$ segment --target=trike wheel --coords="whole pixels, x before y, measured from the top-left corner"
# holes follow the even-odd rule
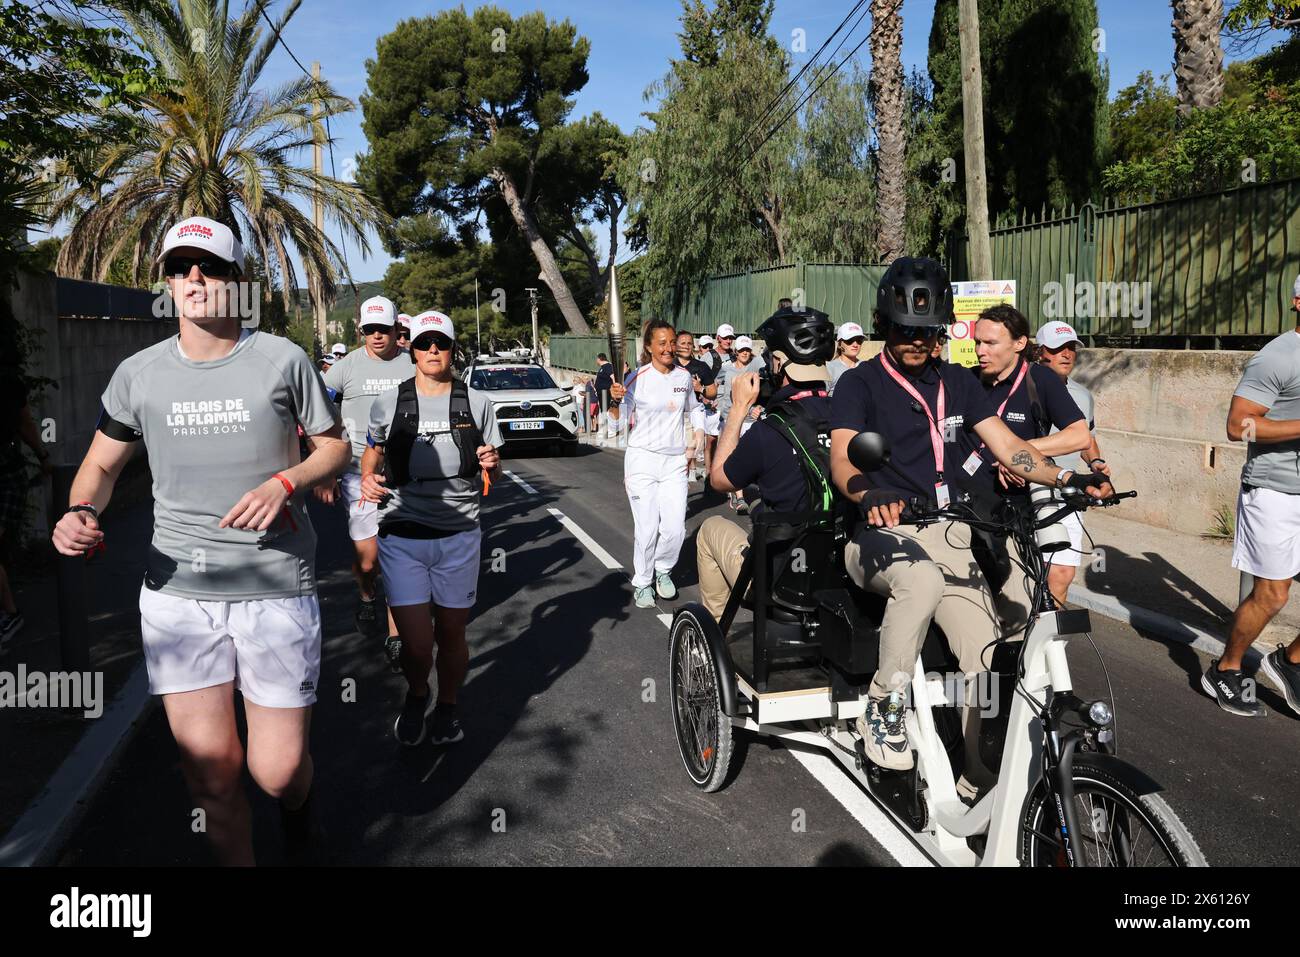
[[[721,681],[701,623],[693,612],[678,612],[670,633],[670,679],[675,733],[684,766],[693,783],[706,792],[718,791],[725,782],[732,751],[732,730],[730,719],[722,710]]]

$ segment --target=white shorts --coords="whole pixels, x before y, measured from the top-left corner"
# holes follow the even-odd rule
[[[1080,513],[1076,511],[1066,514],[1058,523],[1066,530],[1070,544],[1070,548],[1046,554],[1046,559],[1049,564],[1055,565],[1077,567],[1083,563],[1086,557],[1090,560],[1090,556],[1086,556],[1083,551],[1084,528]]]
[[[140,595],[141,629],[151,695],[159,695],[192,691],[233,681],[247,699],[263,707],[296,708],[314,704],[321,659],[321,621],[316,595],[232,601],[190,599],[142,587]]]
[[[359,473],[346,472],[341,476],[340,481],[344,502],[347,509],[349,538],[355,542],[377,537],[379,517],[377,503],[367,502],[361,498],[361,477]]]
[[[720,435],[722,426],[721,417],[716,409],[710,409],[706,411],[704,419],[704,432],[709,436],[716,437]]]
[[[379,557],[388,607],[407,606],[432,602],[446,608],[470,608],[475,604],[481,551],[481,530],[476,528],[445,537],[432,539],[411,539],[395,535],[381,536],[379,540]]]
[[[1242,488],[1238,503],[1235,541],[1232,566],[1259,578],[1280,581],[1291,579],[1300,573],[1300,495],[1284,493],[1271,488]]]

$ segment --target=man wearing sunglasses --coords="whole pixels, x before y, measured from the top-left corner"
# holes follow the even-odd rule
[[[904,694],[931,620],[943,628],[969,684],[988,667],[987,648],[1004,635],[990,591],[971,554],[969,526],[944,521],[922,528],[899,523],[913,498],[930,508],[943,508],[956,501],[979,458],[975,450],[982,441],[998,462],[1030,482],[1057,486],[1086,484],[1092,494],[1100,494],[1101,478],[1062,469],[1015,435],[992,408],[978,380],[964,368],[934,359],[934,348],[952,319],[952,289],[945,269],[935,260],[904,257],[893,262],[878,286],[875,321],[885,343],[880,355],[843,373],[832,398],[831,465],[838,491],[860,506],[866,522],[845,549],[845,568],[858,586],[887,598],[880,640],[879,667],[870,686],[868,710],[857,726],[875,763],[901,771],[914,765],[904,726]],[[958,789],[970,800],[991,780],[978,756],[978,709],[967,706],[965,716],[967,769]],[[889,441],[891,459],[872,473],[863,474],[847,458],[849,440],[862,431],[878,432]],[[1018,615],[1026,616],[1030,605],[1022,577],[1014,574],[1002,592]]]
[[[410,344],[410,327],[411,317],[404,313],[399,313],[397,319],[397,333],[396,335],[398,347],[404,352],[409,352]]]
[[[381,295],[365,300],[359,307],[357,325],[363,338],[363,346],[337,360],[325,376],[325,385],[341,398],[343,422],[352,444],[352,461],[338,484],[348,517],[348,529],[354,550],[353,573],[358,586],[359,598],[355,621],[358,630],[363,636],[374,639],[385,636],[384,652],[396,674],[400,649],[396,626],[390,613],[382,613],[375,594],[379,569],[378,534],[378,512],[375,504],[365,500],[361,491],[361,460],[366,448],[366,433],[372,404],[377,396],[412,377],[415,370],[397,342],[396,330],[397,310],[390,300]],[[320,489],[317,494],[323,502],[333,503],[338,492],[333,489]]]
[[[103,394],[100,424],[71,489],[69,507],[52,532],[54,546],[64,555],[86,555],[105,544],[98,518],[137,442],[143,442],[154,482],[154,529],[140,601],[143,646],[151,693],[161,696],[194,803],[205,810],[206,833],[221,864],[246,865],[254,863],[249,806],[241,784],[246,753],[248,771],[261,788],[280,802],[287,849],[293,859],[311,847],[308,804],[313,774],[308,733],[320,667],[321,631],[315,572],[316,537],[303,502],[303,491],[330,482],[346,467],[348,452],[339,417],[309,357],[290,340],[240,326],[237,287],[243,280],[244,254],[230,227],[196,216],[166,230],[160,258],[178,315],[179,333],[131,356],[118,367]],[[246,752],[237,730],[235,688],[242,693],[247,726]],[[300,458],[297,424],[308,436],[309,456]]]

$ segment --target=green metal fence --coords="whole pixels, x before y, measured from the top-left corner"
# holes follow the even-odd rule
[[[1277,335],[1296,324],[1291,305],[1292,284],[1300,270],[1300,177],[1202,195],[1136,205],[1088,204],[1067,214],[1045,211],[1037,221],[1027,219],[991,232],[994,279],[1017,279],[1017,304],[1035,325],[1053,318],[1066,319],[1084,336],[1181,338],[1218,345],[1225,338]],[[952,245],[953,279],[968,279],[967,240],[963,237]]]
[[[551,336],[549,343],[549,363],[554,367],[588,372],[594,375],[596,368],[596,357],[598,353],[609,353],[609,339],[603,335],[580,335],[564,334]],[[628,339],[625,355],[638,356],[639,346],[634,335]]]

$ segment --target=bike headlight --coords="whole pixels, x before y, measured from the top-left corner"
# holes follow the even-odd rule
[[[573,404],[575,400],[572,395],[565,395],[556,400],[556,405],[561,407]]]
[[[1113,713],[1107,702],[1100,700],[1096,700],[1090,705],[1088,711],[1088,717],[1097,727],[1102,728],[1108,727],[1113,720]]]

